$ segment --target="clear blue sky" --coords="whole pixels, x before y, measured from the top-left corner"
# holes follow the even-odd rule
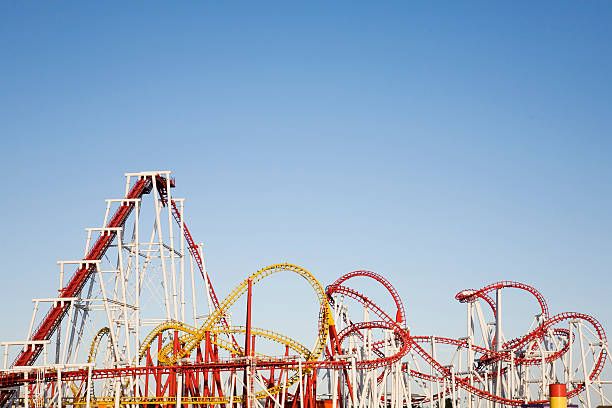
[[[209,271],[221,296],[256,268],[281,261],[295,262],[314,273],[324,285],[354,269],[370,269],[389,277],[403,296],[413,333],[463,337],[465,308],[453,299],[456,292],[501,280],[519,280],[539,288],[549,300],[551,312],[578,311],[595,315],[612,333],[612,160],[612,3],[608,2],[389,2],[251,2],[150,2],[40,3],[4,1],[0,5],[0,166],[5,180],[0,243],[4,289],[0,304],[4,310],[0,332],[2,340],[22,339],[27,329],[33,297],[52,297],[57,284],[57,260],[79,258],[84,246],[84,227],[98,226],[103,219],[104,199],[121,195],[126,171],[173,170],[177,180],[176,194],[187,198],[188,221],[198,241],[206,242]],[[290,335],[301,327],[281,308],[279,329]],[[537,310],[518,305],[506,320],[528,321]]]

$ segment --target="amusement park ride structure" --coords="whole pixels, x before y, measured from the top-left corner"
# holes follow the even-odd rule
[[[606,389],[612,382],[599,378],[609,364],[607,339],[603,328],[595,318],[578,312],[551,315],[543,295],[530,285],[507,281],[461,291],[454,297],[467,307],[466,336],[455,338],[416,335],[408,330],[404,307],[398,291],[383,276],[369,271],[350,272],[324,288],[308,270],[285,263],[262,268],[249,276],[220,301],[205,269],[202,245],[195,242],[185,222],[184,201],[171,195],[175,184],[169,171],[126,173],[125,198],[107,200],[103,227],[88,228],[83,259],[59,262],[59,293],[55,297],[34,299],[34,310],[24,342],[3,342],[4,360],[0,380],[0,406],[5,407],[140,407],[151,406],[237,408],[239,404],[246,408],[353,408],[454,407],[485,408],[547,403],[549,384],[560,382],[567,386],[567,400],[588,407],[612,404]],[[318,299],[317,334],[311,348],[284,334],[251,325],[251,296],[253,286],[275,274],[294,274],[304,279]],[[537,300],[539,309],[527,334],[508,340],[502,331],[502,294],[509,290],[522,290]],[[371,298],[348,285],[357,280],[367,280],[387,291],[393,300],[392,310],[384,310]],[[230,309],[242,296],[246,297],[246,323],[242,326],[232,325]],[[279,351],[275,356],[254,351],[258,340],[276,344]],[[197,309],[202,303],[207,305],[207,314]],[[65,280],[68,268],[77,270]],[[48,312],[41,317],[38,312],[48,307]]]

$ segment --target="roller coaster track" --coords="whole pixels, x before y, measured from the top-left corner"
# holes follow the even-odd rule
[[[450,380],[452,373],[421,346],[432,342],[463,348],[469,347],[466,341],[443,337],[411,336],[385,313],[373,306],[372,300],[354,290],[347,290],[336,284],[337,293],[348,294],[385,318],[380,321],[352,323],[338,335],[340,344],[351,334],[374,329],[388,330],[395,334],[395,341],[401,345],[394,354],[384,358],[356,361],[357,369],[383,368],[400,360],[411,349],[425,360],[438,374],[432,375],[416,370],[409,370],[412,376],[430,381]],[[245,366],[246,362],[221,362],[201,364],[172,365],[180,357],[172,356],[164,347],[157,358],[167,359],[165,364],[154,367],[128,367],[120,369],[103,369],[95,370],[92,378],[128,377],[145,372],[175,372],[179,370],[197,370],[203,368],[222,370],[239,369]],[[303,357],[303,375],[315,368],[348,368],[349,363],[345,361],[317,361],[327,337],[326,324],[321,325],[316,345],[312,351],[286,336],[269,330],[253,328],[253,334],[272,340],[289,347]],[[603,328],[597,320],[588,315],[577,313],[562,313],[548,319],[534,331],[523,337],[520,344],[525,344],[549,333],[565,338],[563,347],[543,360],[546,364],[559,358],[566,352],[571,340],[568,330],[553,327],[560,322],[580,320],[587,322],[602,342],[607,341]],[[218,324],[222,313],[212,315],[200,329],[176,322],[167,322],[153,330],[145,342],[149,346],[157,336],[167,330],[178,330],[186,334],[181,338],[185,345],[179,355],[188,355],[188,345],[206,334],[243,334],[247,328],[241,326],[223,327]],[[288,264],[278,264],[261,270],[250,276],[256,282],[278,271],[292,271],[304,277],[315,288],[324,316],[323,323],[331,323],[327,319],[331,317],[323,290],[314,277],[301,268]],[[523,405],[524,400],[504,398],[477,387],[481,380],[477,377],[455,376],[454,380],[458,386],[481,398],[511,406]],[[260,354],[255,357],[258,367],[280,367],[296,370],[286,387],[298,380],[296,361],[282,361]],[[184,400],[195,403],[210,404],[242,401],[242,396],[227,397],[191,397]],[[471,348],[491,361],[508,361],[508,353],[491,350],[473,344]],[[221,303],[223,311],[228,309],[245,291],[245,280]],[[606,350],[602,348],[596,363],[587,377],[592,381],[600,374],[607,355]],[[242,350],[215,335],[212,342],[236,355],[241,355]],[[134,403],[153,404],[167,399],[126,397],[121,399],[122,404]],[[76,380],[86,378],[86,372],[78,370],[62,374],[68,379]],[[517,357],[515,364],[541,364],[542,360]],[[568,391],[568,398],[584,391],[584,384],[578,384]],[[277,393],[283,389],[279,385],[268,388],[267,393]],[[104,332],[103,328],[96,337],[96,348]],[[258,398],[265,397],[266,391],[256,394]],[[382,342],[376,342],[373,347],[382,347]],[[442,393],[431,396],[436,399],[441,398]],[[328,286],[327,296],[334,293]],[[78,405],[83,402],[75,400],[73,404]],[[6,377],[0,384],[5,385]],[[53,379],[52,372],[48,378]]]
[[[516,356],[513,361],[515,365],[538,365],[551,363],[565,355],[569,349],[574,336],[566,329],[553,327],[560,322],[581,320],[589,324],[602,344],[608,343],[601,323],[591,316],[579,313],[564,313],[550,317],[547,303],[541,293],[531,286],[518,282],[506,281],[490,284],[479,290],[463,290],[456,295],[456,299],[463,303],[483,299],[490,307],[495,317],[496,305],[489,293],[501,289],[514,288],[526,291],[535,297],[540,307],[542,317],[541,322],[535,329],[521,337],[505,342],[501,351],[492,350],[473,344],[469,345],[467,341],[441,337],[419,336],[401,337],[402,332],[387,314],[366,296],[341,284],[353,277],[364,276],[377,280],[388,290],[396,304],[397,322],[405,321],[402,303],[396,291],[390,283],[380,276],[368,271],[357,271],[344,275],[325,289],[332,305],[332,295],[337,293],[354,299],[383,319],[379,322],[357,323],[351,322],[339,335],[341,342],[351,334],[360,334],[361,330],[376,328],[394,331],[396,338],[408,338],[408,342],[402,342],[402,348],[398,353],[387,360],[383,358],[361,361],[356,364],[362,368],[370,368],[388,365],[405,355],[411,348],[431,367],[439,374],[433,375],[416,370],[409,370],[412,376],[430,381],[451,380],[452,372],[440,363],[419,344],[426,343],[444,344],[464,349],[470,347],[475,352],[481,354],[480,364],[492,365],[500,361],[511,362],[509,349],[517,351],[527,346],[538,347],[540,341],[544,336],[553,335],[564,339],[562,347],[544,358],[528,358]],[[504,398],[481,389],[471,384],[477,384],[481,381],[476,374],[471,377],[454,376],[455,383],[470,393],[484,399],[508,405],[515,406],[523,404],[524,400]],[[607,355],[606,348],[601,348],[594,364],[588,375],[588,379],[592,381],[601,374]],[[568,399],[584,390],[585,386],[582,382],[568,391]],[[380,342],[373,345],[374,352],[378,355],[379,349],[384,344]],[[441,397],[442,393],[431,397],[436,399]],[[536,404],[545,401],[531,401]],[[506,369],[502,369],[500,374],[504,374]],[[493,371],[491,375],[496,375],[498,371]]]
[[[499,378],[511,372],[510,365],[524,368],[549,364],[566,357],[576,339],[571,325],[579,322],[594,337],[597,348],[591,348],[594,362],[585,372],[583,381],[574,381],[568,385],[568,399],[586,390],[587,382],[599,378],[607,359],[607,338],[603,327],[594,317],[580,313],[560,313],[551,317],[546,299],[537,289],[523,283],[511,281],[496,282],[479,289],[465,289],[456,294],[455,299],[462,303],[482,301],[489,305],[492,314],[497,317],[498,307],[492,293],[502,290],[515,289],[525,291],[534,297],[539,307],[538,321],[528,333],[504,342],[493,350],[460,338],[413,335],[407,328],[406,312],[400,295],[387,279],[374,272],[363,270],[346,273],[324,289],[315,277],[305,269],[289,263],[280,263],[260,269],[243,280],[220,302],[207,275],[201,254],[169,189],[174,187],[174,180],[159,174],[151,174],[137,179],[65,287],[60,290],[59,300],[77,298],[117,236],[117,230],[123,227],[140,199],[155,188],[162,206],[167,207],[181,229],[189,251],[207,285],[213,309],[200,328],[171,320],[157,325],[142,341],[131,363],[111,368],[75,369],[61,372],[62,378],[70,382],[75,398],[64,400],[68,405],[83,406],[86,402],[73,382],[112,378],[121,379],[121,387],[128,389],[128,379],[138,376],[175,376],[180,373],[232,372],[252,370],[281,369],[290,374],[284,383],[260,376],[268,384],[264,390],[253,394],[254,399],[262,400],[287,391],[294,384],[316,374],[317,369],[343,370],[347,387],[353,399],[348,370],[369,370],[380,385],[394,367],[416,379],[444,383],[442,391],[412,398],[413,403],[443,399],[453,383],[475,397],[509,406],[525,404],[525,399],[499,395],[488,389],[481,374]],[[259,328],[230,325],[226,317],[232,307],[246,293],[248,288],[277,273],[294,273],[306,280],[316,295],[319,309],[318,328],[314,345],[310,348],[279,332]],[[67,314],[71,300],[57,301],[32,333],[31,341],[49,340]],[[336,305],[338,297],[357,303],[375,315],[377,320],[355,321],[340,312],[340,317],[346,326],[337,333],[332,310]],[[235,339],[248,334],[285,346],[285,357],[274,357],[259,352],[248,355]],[[374,299],[348,286],[356,278],[370,279],[381,285],[392,297],[394,308],[386,312]],[[447,346],[459,353],[473,353],[472,366],[461,373],[456,373],[436,358],[435,349],[436,345]],[[245,402],[245,395],[194,395],[183,398],[185,404],[224,404]],[[162,391],[156,397],[138,396],[135,390],[132,396],[121,396],[120,405],[160,405],[177,403],[176,396],[164,396]],[[38,343],[21,350],[11,367],[33,365],[44,347]],[[12,387],[23,384],[33,384],[36,379],[10,371],[0,374],[0,387]],[[104,327],[96,333],[90,345],[87,363],[94,364],[100,343],[106,335],[111,343],[110,328]],[[201,345],[209,350],[213,347],[227,351],[231,359],[202,360]],[[43,380],[50,382],[57,381],[57,372],[48,369]],[[0,406],[4,406],[13,391],[5,390],[0,393]],[[410,358],[427,363],[422,370],[417,364],[412,368],[404,358]],[[111,404],[118,399],[93,397],[96,404]],[[372,340],[373,330],[385,333],[385,340]],[[153,354],[157,360],[153,363],[152,351],[155,341],[159,346]],[[144,357],[148,361],[144,367],[140,365]],[[559,325],[570,325],[569,330]],[[544,403],[540,400],[530,403]]]
[[[304,269],[295,265],[284,263],[270,266],[262,269],[249,276],[230,293],[197,331],[180,340],[186,344],[176,353],[171,356],[172,344],[166,345],[160,352],[158,358],[162,364],[171,364],[189,355],[204,339],[206,332],[210,332],[222,319],[234,303],[246,292],[249,280],[254,284],[273,274],[283,271],[296,273],[304,278],[311,285],[318,299],[320,308],[323,312],[323,319],[320,323],[317,341],[311,354],[316,360],[324,349],[330,325],[334,324],[324,290],[314,276]],[[145,339],[139,353],[139,358],[142,358],[151,344],[158,335],[166,331],[176,329],[171,322],[159,324]]]

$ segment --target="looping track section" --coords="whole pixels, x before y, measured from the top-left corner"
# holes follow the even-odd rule
[[[73,261],[60,261],[60,288],[54,288],[56,297],[34,299],[34,311],[24,341],[5,343],[4,369],[0,373],[0,407],[96,407],[173,406],[242,408],[359,408],[466,407],[517,406],[548,401],[548,386],[558,381],[566,384],[568,401],[589,407],[612,404],[604,377],[611,370],[606,332],[595,316],[575,312],[551,313],[543,293],[526,283],[507,281],[491,283],[479,289],[463,289],[454,296],[462,310],[450,310],[444,319],[465,320],[465,332],[435,336],[410,326],[412,315],[429,313],[403,297],[384,275],[363,269],[342,275],[324,288],[308,269],[288,263],[275,264],[253,272],[224,297],[218,296],[206,267],[203,244],[197,242],[186,224],[184,199],[174,195],[175,183],[169,171],[126,173],[125,191],[119,198],[107,199],[102,225],[86,229],[84,258]],[[299,317],[317,324],[312,340],[298,341],[282,321],[275,327],[253,327],[250,320],[252,287],[279,274],[295,274],[315,296],[317,314]],[[531,298],[535,307],[526,318],[513,312],[509,290]],[[231,324],[232,312],[246,315],[245,325]],[[523,332],[512,332],[514,320],[529,327]],[[64,276],[66,268],[74,268],[73,274]],[[297,315],[307,309],[293,306]],[[246,299],[247,311],[239,309]],[[440,316],[428,316],[434,322]]]

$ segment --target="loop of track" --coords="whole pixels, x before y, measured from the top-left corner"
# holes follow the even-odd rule
[[[304,358],[305,362],[316,361],[322,353],[327,341],[329,326],[333,324],[333,318],[330,311],[325,292],[314,276],[304,269],[295,265],[285,263],[270,266],[262,269],[249,276],[228,295],[208,318],[200,328],[196,328],[177,322],[166,322],[157,326],[144,340],[139,352],[138,359],[142,358],[150,347],[155,338],[166,331],[174,330],[186,333],[179,338],[179,342],[182,346],[178,351],[174,353],[174,344],[170,342],[162,348],[158,355],[158,363],[165,365],[175,364],[179,359],[189,356],[194,349],[203,341],[207,333],[221,333],[232,334],[246,332],[242,327],[225,327],[219,324],[229,309],[247,290],[249,280],[254,284],[275,273],[283,271],[296,273],[301,276],[311,285],[318,299],[321,312],[317,340],[312,350],[307,349],[297,342],[285,336],[268,330],[258,329],[252,329],[252,333],[286,345],[298,352]],[[255,398],[265,398],[267,394],[274,395],[299,380],[299,373],[295,372],[284,387],[277,385],[255,394]],[[212,404],[230,402],[230,398],[210,397],[202,402]],[[239,354],[243,354],[242,350],[236,349],[234,346],[219,340],[217,344]],[[243,396],[233,397],[233,402],[241,401]],[[305,369],[302,374],[308,373],[310,369]]]

